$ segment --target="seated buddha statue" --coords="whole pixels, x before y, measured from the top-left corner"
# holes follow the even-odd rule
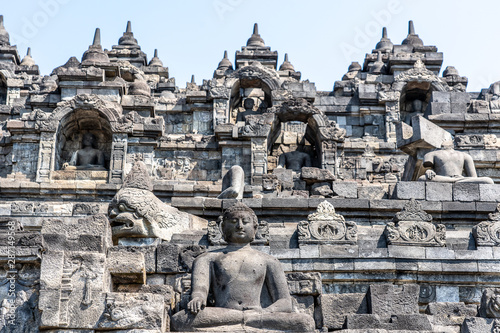
[[[227,248],[220,249],[203,254],[196,258],[193,264],[191,299],[186,308],[172,316],[172,325],[175,331],[205,331],[232,332],[242,330],[261,331],[314,332],[315,324],[313,318],[306,314],[294,312],[286,278],[280,263],[276,258],[250,247],[250,243],[254,240],[258,225],[258,218],[252,210],[242,203],[237,203],[224,212],[221,227],[224,238],[228,244]],[[263,288],[267,288],[273,303],[263,308],[260,300]],[[214,306],[207,306],[207,299],[210,292],[215,299]]]
[[[84,133],[82,140],[82,148],[73,153],[71,159],[69,163],[64,163],[62,167],[63,170],[105,170],[104,164],[105,164],[103,152],[93,147],[96,142],[96,137],[91,133]]]

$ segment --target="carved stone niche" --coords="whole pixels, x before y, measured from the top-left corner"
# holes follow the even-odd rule
[[[413,198],[406,203],[401,212],[397,213],[392,222],[388,223],[386,227],[385,232],[388,244],[395,245],[424,246],[446,246],[446,229],[445,225],[432,223],[432,216],[424,211],[421,204]]]
[[[308,221],[301,221],[298,225],[298,234],[299,244],[357,244],[357,226],[355,222],[345,221],[344,217],[335,213],[335,207],[327,201],[324,201],[319,204],[315,213],[308,215]]]
[[[208,224],[208,239],[211,245],[216,246],[224,246],[228,244],[223,238],[221,226],[223,216],[219,216],[218,221],[210,221]],[[262,220],[258,222],[259,224],[257,232],[255,236],[255,240],[251,242],[251,245],[269,245],[269,229],[268,222]]]
[[[55,169],[60,170],[65,162],[70,162],[73,154],[77,151],[83,148],[82,143],[84,133],[94,134],[95,140],[93,148],[103,152],[105,163],[104,168],[108,171],[110,162],[112,139],[112,131],[109,122],[96,110],[76,110],[62,119],[60,124],[60,128],[57,135],[57,144]]]
[[[481,222],[473,227],[472,232],[478,247],[483,246],[500,246],[500,204],[498,204],[496,209],[494,213],[489,213],[489,220]]]

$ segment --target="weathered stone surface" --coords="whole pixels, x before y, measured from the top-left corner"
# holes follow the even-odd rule
[[[114,246],[108,249],[108,257],[114,252],[121,252],[123,251],[135,253],[142,253],[144,257],[145,267],[146,273],[156,273],[156,246],[151,246],[145,245],[139,246],[133,245],[135,246],[128,245],[126,246],[122,245],[117,245],[119,246]]]
[[[418,314],[418,306],[419,286],[415,284],[406,284],[401,286],[389,284],[381,284],[377,285],[371,285],[367,296],[368,298],[369,309],[370,313],[379,315],[379,316],[384,317],[389,315],[404,314]]]
[[[321,297],[321,305],[323,326],[328,328],[329,330],[334,329],[342,329],[347,316],[353,314],[368,314],[368,306],[365,293],[354,293],[352,294],[323,294]],[[369,326],[365,328],[374,328],[376,327]]]
[[[144,254],[137,252],[136,253],[123,250],[121,251],[117,251],[109,252],[107,259],[107,267],[113,279],[113,282],[119,284],[129,284],[133,283],[144,284],[146,281],[146,272]]]
[[[287,274],[288,287],[291,294],[294,295],[311,295],[316,296],[322,293],[322,286],[321,277],[320,273],[306,273],[298,272],[296,273],[291,273]]]
[[[432,322],[434,325],[449,326],[460,326],[464,321],[465,317],[475,317],[477,314],[477,305],[471,304],[467,305],[462,302],[455,303],[441,302],[437,302],[435,303],[429,303],[426,309],[426,314],[432,315]]]
[[[486,288],[483,292],[481,299],[481,303],[479,309],[479,316],[487,318],[500,318],[500,288]]]
[[[470,318],[466,318],[463,323],[461,330],[461,333],[475,333],[494,332],[494,327],[500,327],[495,319],[491,318],[483,318],[474,317]]]
[[[166,321],[164,307],[164,299],[161,295],[157,295],[145,293],[139,294],[115,293],[107,293],[105,298],[106,308],[102,316],[97,323],[96,328],[103,329],[125,329],[129,328],[140,329],[156,329],[164,332],[166,325]]]
[[[466,202],[475,201],[479,201],[480,197],[479,188],[479,184],[469,183],[455,183],[457,184],[453,184],[453,200],[456,201],[468,201]]]
[[[425,187],[425,183],[415,182],[398,182],[396,186],[395,193],[395,199],[402,199],[406,200],[413,199],[425,199],[426,197]]]
[[[301,178],[307,182],[309,184],[335,181],[335,176],[328,170],[318,168],[310,167],[302,167],[301,172]]]
[[[450,183],[428,182],[425,184],[426,192],[426,200],[433,201],[452,201],[453,197],[452,184]]]
[[[325,197],[328,197],[332,195],[334,193],[333,192],[329,183],[319,182],[321,183],[316,183],[311,186],[311,195],[317,195]]]
[[[358,184],[355,182],[339,182],[337,181],[332,183],[332,189],[335,195],[345,198],[357,198],[357,190]]]
[[[104,253],[112,245],[111,238],[111,231],[108,220],[103,214],[98,215],[93,215],[77,221],[72,221],[69,223],[65,221],[57,219],[50,219],[44,220],[41,231],[43,240],[45,244],[50,244],[50,248],[55,251],[83,251]]]

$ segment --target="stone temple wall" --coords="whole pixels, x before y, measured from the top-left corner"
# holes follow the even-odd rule
[[[259,220],[256,238],[250,247],[279,260],[291,295],[294,314],[309,315],[317,331],[360,332],[500,332],[500,138],[500,81],[478,92],[466,92],[467,80],[451,65],[440,74],[444,55],[434,46],[425,46],[410,23],[408,37],[399,45],[392,43],[386,33],[361,64],[353,62],[341,80],[335,81],[332,91],[317,91],[313,82],[305,81],[287,58],[278,67],[278,53],[265,44],[257,28],[232,62],[225,53],[212,78],[178,87],[157,54],[149,60],[134,37],[130,24],[116,46],[103,51],[99,29],[82,59],[73,58],[43,77],[30,52],[21,59],[0,19],[0,332],[163,332],[176,329],[171,319],[186,309],[191,296],[193,261],[206,253],[223,250],[227,244],[222,238],[221,214],[240,201],[255,212]],[[230,327],[220,324],[205,331],[287,331],[271,323],[253,329],[249,321]],[[433,166],[425,161],[434,155]],[[92,143],[84,143],[90,133]]]

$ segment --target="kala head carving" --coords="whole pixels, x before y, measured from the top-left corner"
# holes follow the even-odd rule
[[[179,232],[190,227],[190,220],[195,217],[179,211],[175,208],[165,204],[154,195],[152,191],[153,187],[149,176],[146,169],[146,165],[142,162],[138,160],[134,165],[124,182],[122,189],[116,194],[109,206],[109,216],[112,228],[113,239],[116,240],[123,237],[130,238],[157,238],[169,240],[174,232]]]

